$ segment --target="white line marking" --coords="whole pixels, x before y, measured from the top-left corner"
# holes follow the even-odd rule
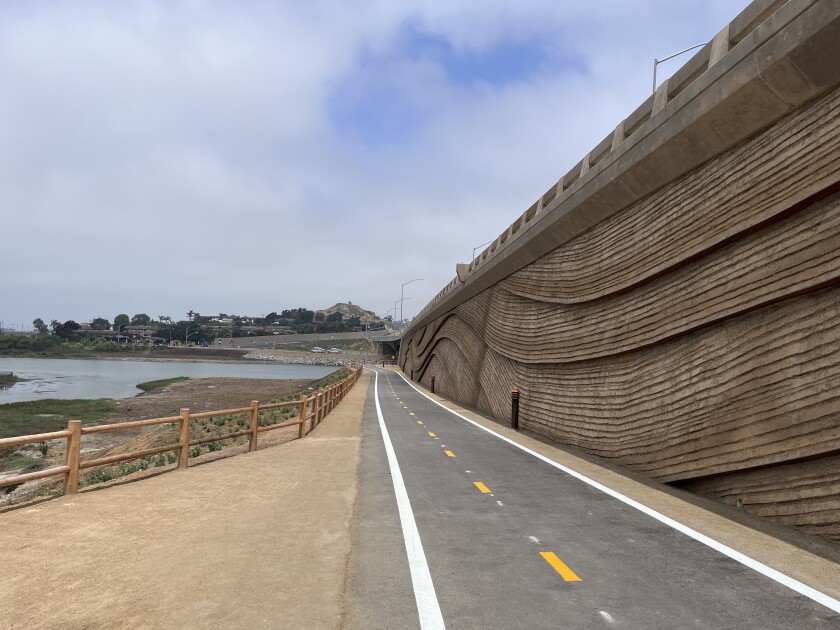
[[[529,536],[529,540],[534,543],[536,544],[540,544],[540,542],[538,538],[534,536]]]
[[[564,472],[674,529],[719,552],[806,597],[840,614],[840,601],[776,570],[665,515],[598,482],[518,443],[468,418],[433,399],[420,390],[401,373],[399,375],[410,387],[435,404],[484,431]]]
[[[608,613],[604,611],[599,611],[599,614],[604,620],[605,621],[610,624],[614,624],[615,622],[614,618]]]
[[[417,605],[421,629],[436,630],[445,628],[445,626],[426,558],[397,458],[381,410],[378,394],[378,372],[373,369],[375,376],[375,406],[387,456],[398,507],[415,597]]]
[[[502,506],[504,506],[503,502],[497,500],[497,502],[496,500],[497,505]]]

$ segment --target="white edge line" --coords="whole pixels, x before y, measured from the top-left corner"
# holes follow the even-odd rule
[[[840,614],[840,601],[776,570],[667,516],[539,453],[532,450],[468,418],[433,399],[419,389],[399,371],[394,370],[409,386],[429,400],[458,417],[562,471],[644,513],[649,516],[752,569],[834,611]]]
[[[374,394],[376,410],[391,473],[406,550],[421,629],[430,630],[446,629],[426,558],[398,461],[382,413],[378,395],[378,370],[372,370],[375,375]]]

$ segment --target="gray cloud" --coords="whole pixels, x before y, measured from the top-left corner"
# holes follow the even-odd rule
[[[169,2],[9,2],[0,4],[0,199],[3,238],[0,253],[0,320],[26,325],[35,317],[85,320],[126,311],[183,317],[188,309],[256,314],[299,305],[322,307],[347,299],[383,313],[399,296],[400,282],[419,276],[426,282],[411,285],[405,313],[414,314],[453,276],[455,263],[467,259],[473,246],[493,238],[648,94],[652,58],[709,38],[748,2],[709,2],[561,3],[540,1],[474,3],[465,0],[442,2],[297,3]],[[484,55],[502,43],[537,45],[543,57],[537,70],[501,82],[457,80],[442,59],[405,49],[406,24],[447,44],[453,54]],[[352,121],[341,119],[357,99]],[[383,110],[385,97],[394,100],[390,113]]]

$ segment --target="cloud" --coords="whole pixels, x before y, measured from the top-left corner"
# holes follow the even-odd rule
[[[493,238],[648,95],[652,59],[709,38],[748,2],[549,2],[535,0],[418,2],[89,2],[0,3],[0,143],[9,150],[0,153],[0,203],[4,237],[0,263],[9,272],[0,275],[0,320],[25,325],[35,317],[85,320],[125,312],[158,312],[181,318],[188,309],[258,314],[300,305],[318,308],[349,299],[381,313],[392,307],[403,281],[422,276],[425,282],[412,284],[406,314],[417,312],[454,274],[454,263],[468,259],[473,246]]]

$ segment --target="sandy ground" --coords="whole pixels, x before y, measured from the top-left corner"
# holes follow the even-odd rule
[[[366,372],[344,401],[306,438],[247,454],[67,498],[61,498],[0,515],[0,546],[3,550],[3,577],[0,583],[0,626],[7,628],[327,628],[339,626],[346,564],[350,549],[349,524],[357,491],[361,419],[370,374]]]

